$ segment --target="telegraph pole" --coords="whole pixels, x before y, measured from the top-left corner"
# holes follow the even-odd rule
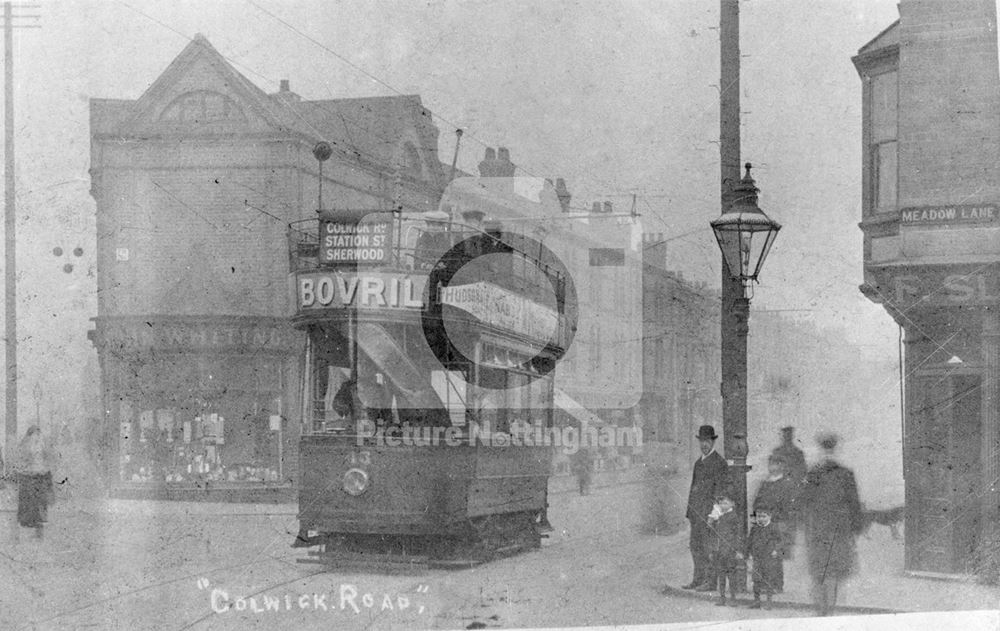
[[[6,464],[8,468],[12,466],[18,432],[17,409],[17,338],[16,315],[16,223],[15,190],[14,93],[13,64],[13,28],[41,28],[36,24],[14,25],[14,19],[38,19],[39,15],[14,15],[14,9],[37,8],[41,5],[14,4],[4,1],[4,15],[5,121],[5,143],[4,147],[5,165],[5,349],[6,368],[5,425]]]
[[[748,513],[746,449],[747,423],[747,342],[749,307],[742,281],[731,274],[724,256],[721,267],[721,366],[724,446],[725,456],[730,464],[731,478],[736,487],[736,512],[742,517],[741,526],[744,537],[747,533],[747,517]],[[720,0],[720,143],[721,211],[724,215],[735,202],[734,190],[740,179],[741,162],[739,0]],[[745,591],[746,571],[737,573],[737,591]]]

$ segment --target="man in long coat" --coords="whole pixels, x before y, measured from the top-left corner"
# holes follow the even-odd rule
[[[699,591],[712,591],[715,587],[715,577],[711,565],[709,556],[710,532],[708,522],[708,517],[712,510],[716,495],[724,489],[728,476],[728,466],[724,458],[715,451],[714,444],[717,437],[711,425],[702,425],[697,435],[702,455],[694,464],[692,482],[685,516],[691,524],[690,547],[694,568],[692,582],[682,587]]]
[[[833,458],[838,438],[828,434],[819,440],[824,453],[823,460],[808,472],[799,500],[805,528],[809,570],[812,583],[813,600],[819,615],[824,616],[835,606],[839,582],[852,574],[856,564],[856,548],[855,539],[863,527],[862,511],[856,483],[853,472],[837,463]]]

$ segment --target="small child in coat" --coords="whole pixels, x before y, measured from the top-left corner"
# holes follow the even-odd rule
[[[738,515],[734,509],[735,504],[731,492],[723,491],[717,497],[717,501],[708,518],[708,525],[710,532],[710,556],[715,573],[720,596],[716,605],[727,605],[726,594],[727,582],[731,600],[728,604],[736,607],[734,579],[739,566],[739,562],[743,557],[744,544]]]
[[[761,608],[760,596],[762,592],[766,595],[765,609],[770,609],[773,596],[782,577],[783,549],[783,535],[777,524],[771,520],[771,515],[769,509],[758,509],[752,519],[753,526],[749,534],[747,546],[747,556],[752,559],[753,594],[754,600],[750,608]]]

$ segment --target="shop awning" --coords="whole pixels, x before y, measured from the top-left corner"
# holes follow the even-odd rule
[[[608,424],[597,415],[579,403],[563,391],[555,387],[554,392],[554,402],[556,407],[566,412],[584,426],[589,425],[600,426]]]

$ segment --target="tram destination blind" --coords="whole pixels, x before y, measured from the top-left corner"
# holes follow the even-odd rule
[[[359,220],[326,220],[320,222],[320,237],[319,260],[322,265],[334,267],[340,266],[373,265],[381,265],[389,261],[392,245],[392,219],[384,218],[375,219],[366,217]]]

